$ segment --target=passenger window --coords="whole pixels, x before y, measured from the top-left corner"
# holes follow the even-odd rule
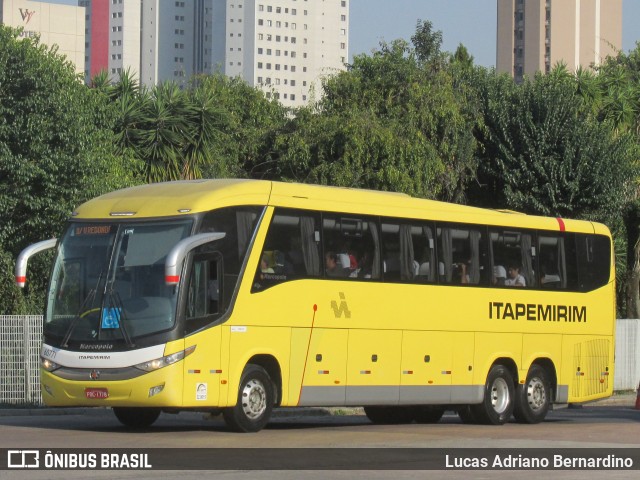
[[[532,243],[533,235],[529,233],[510,231],[492,231],[490,235],[490,249],[492,284],[497,286],[528,287],[535,286],[535,273],[534,269],[535,249]]]
[[[432,227],[428,225],[413,225],[400,222],[396,223],[383,221],[381,226],[383,250],[383,273],[385,281],[398,282],[409,282],[424,283],[435,282],[436,278],[435,259],[435,245]]]
[[[572,288],[569,284],[570,272],[575,270],[575,255],[570,254],[575,250],[572,248],[573,238],[566,238],[564,236],[541,233],[538,238],[538,259],[540,272],[539,279],[539,286],[543,289],[563,289]]]
[[[484,257],[484,251],[482,233],[479,229],[462,227],[454,227],[438,226],[437,233],[439,250],[438,259],[438,275],[440,283],[451,284],[470,284],[477,285],[485,282]]]
[[[324,258],[323,267],[325,271],[325,276],[329,278],[356,279],[367,280],[381,278],[380,240],[376,220],[346,215],[324,214],[323,219],[323,234]]]
[[[607,284],[609,280],[611,268],[611,243],[608,237],[601,235],[590,235],[576,234],[576,248],[578,267],[579,291],[589,291],[603,286]]]
[[[276,284],[295,279],[314,277],[320,276],[321,266],[319,249],[320,239],[318,213],[280,209],[275,213],[267,234],[256,273],[253,291],[258,291]]]

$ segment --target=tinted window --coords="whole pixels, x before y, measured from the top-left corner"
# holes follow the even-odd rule
[[[449,284],[468,284],[477,285],[486,282],[485,278],[483,236],[479,228],[464,226],[438,226],[437,230],[438,244],[438,274],[440,283]]]
[[[261,253],[260,262],[257,269],[253,290],[257,291],[282,282],[294,279],[314,277],[319,277],[321,272],[319,215],[313,212],[278,209],[274,215]]]
[[[385,281],[421,283],[432,283],[436,281],[435,239],[432,224],[411,224],[404,220],[383,220],[381,225],[383,250],[383,273]]]
[[[325,276],[331,278],[356,279],[368,280],[381,278],[380,240],[376,221],[370,218],[348,215],[324,214],[323,219],[323,226],[324,266]]]
[[[533,234],[529,232],[504,230],[500,231],[491,231],[490,236],[490,249],[492,277],[492,284],[499,286],[531,287],[536,286],[534,265],[535,261],[533,242]]]
[[[611,269],[611,243],[608,237],[599,235],[589,235],[578,234],[576,237],[576,250],[578,262],[579,288],[582,291],[589,291],[603,286],[608,283]]]

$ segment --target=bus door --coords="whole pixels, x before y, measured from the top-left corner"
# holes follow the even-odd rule
[[[222,255],[218,252],[195,254],[186,289],[185,324],[185,349],[195,345],[195,350],[184,361],[184,389],[183,398],[184,406],[215,406],[219,403],[220,385],[223,368],[221,362],[221,339],[222,329],[211,325],[225,311],[223,274],[224,266]]]

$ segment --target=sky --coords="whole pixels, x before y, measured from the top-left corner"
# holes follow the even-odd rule
[[[443,32],[443,50],[453,52],[461,42],[474,57],[476,64],[488,67],[495,66],[496,56],[496,33],[497,5],[496,0],[350,0],[350,30],[349,49],[350,57],[362,53],[369,53],[378,48],[380,41],[388,42],[397,39],[404,39],[408,41],[415,31],[418,19],[431,21],[435,29]],[[623,51],[627,52],[635,47],[636,41],[640,41],[640,0],[623,0]]]

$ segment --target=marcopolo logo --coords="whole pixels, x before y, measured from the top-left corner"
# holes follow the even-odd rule
[[[40,464],[40,459],[39,461],[40,454],[38,450],[8,450],[7,455],[7,467],[11,469],[22,469],[39,468]]]

